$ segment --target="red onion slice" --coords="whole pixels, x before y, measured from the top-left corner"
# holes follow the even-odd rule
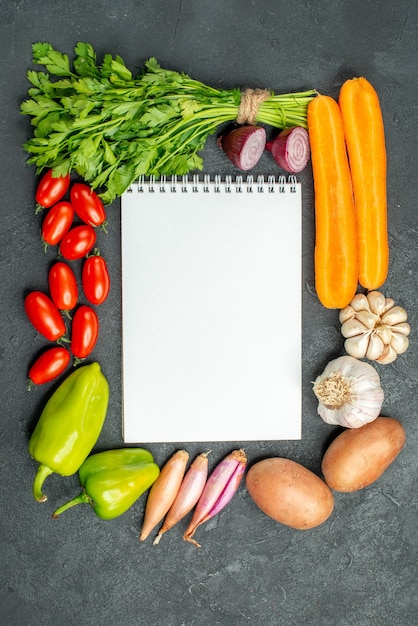
[[[243,126],[233,130],[225,135],[220,137],[217,142],[219,147],[223,149],[226,155],[232,162],[235,166],[242,170],[248,170],[254,167],[260,159],[266,144],[266,132],[263,127],[255,126]]]
[[[297,173],[302,171],[306,166],[310,157],[310,145],[308,132],[302,127],[297,126],[282,131],[273,141],[266,143],[266,149],[270,151],[276,163],[287,172],[292,173]]]

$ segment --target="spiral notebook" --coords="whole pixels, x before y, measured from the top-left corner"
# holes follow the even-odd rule
[[[299,439],[301,434],[301,185],[294,177],[193,177],[138,180],[121,198],[123,371],[123,436],[126,443],[245,441]]]

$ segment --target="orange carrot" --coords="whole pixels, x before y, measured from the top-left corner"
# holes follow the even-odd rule
[[[325,307],[342,309],[348,305],[356,292],[358,279],[357,227],[349,166],[345,143],[342,116],[337,102],[329,96],[319,95],[309,103],[307,115],[314,183],[315,203],[315,285],[319,300]]]
[[[385,282],[388,271],[389,249],[388,245],[387,218],[386,175],[387,166],[383,118],[377,92],[364,77],[347,80],[341,87],[339,98],[349,159],[358,227],[359,265],[359,283],[369,290],[375,290]]]

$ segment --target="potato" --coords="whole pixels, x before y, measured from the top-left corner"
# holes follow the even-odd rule
[[[279,522],[292,528],[303,530],[315,527],[324,522],[332,513],[334,506],[334,500],[332,492],[322,479],[303,466],[291,460],[278,457],[271,457],[255,463],[248,471],[246,477],[246,486],[251,497],[259,508],[267,515]]]
[[[340,492],[351,492],[359,490],[375,482],[384,472],[399,454],[405,442],[405,432],[401,423],[396,419],[389,417],[378,417],[373,421],[357,429],[347,429],[337,436],[325,452],[322,462],[322,472],[325,480],[331,489]]]

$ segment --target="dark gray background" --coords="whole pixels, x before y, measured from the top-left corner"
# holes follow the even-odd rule
[[[417,623],[418,598],[417,475],[416,240],[418,150],[417,113],[418,3],[409,1],[279,0],[130,0],[14,1],[0,0],[0,35],[2,63],[0,91],[1,245],[1,412],[1,554],[0,622],[9,626],[103,626],[210,626],[214,625],[253,626],[409,626]],[[25,74],[31,63],[31,44],[45,40],[71,56],[76,41],[92,42],[100,59],[105,52],[121,55],[131,69],[139,68],[147,57],[156,56],[162,64],[220,88],[265,86],[278,92],[313,88],[336,97],[344,79],[364,74],[379,92],[385,120],[388,154],[388,197],[391,255],[389,276],[383,291],[408,310],[412,329],[410,350],[393,364],[378,368],[385,392],[383,413],[403,420],[408,440],[399,458],[374,486],[350,495],[336,494],[335,512],[321,527],[308,531],[295,531],[275,523],[257,510],[243,486],[227,509],[199,530],[200,551],[181,539],[183,524],[168,533],[158,547],[138,542],[144,499],[114,522],[99,521],[88,506],[75,508],[55,522],[49,517],[54,508],[77,493],[77,478],[47,478],[48,503],[35,503],[30,492],[36,466],[27,453],[27,441],[52,386],[26,392],[27,369],[35,353],[45,345],[24,316],[23,295],[27,289],[46,289],[47,269],[55,257],[52,250],[45,257],[39,238],[40,217],[34,215],[35,170],[27,165],[22,143],[31,135],[29,120],[18,113],[29,86]],[[319,419],[310,383],[330,359],[344,353],[336,311],[324,310],[315,296],[312,258],[314,229],[312,178],[309,166],[299,177],[303,185],[303,437],[301,441],[252,443],[245,445],[251,463],[265,455],[289,456],[319,474],[322,454],[335,430]],[[102,332],[93,357],[101,363],[112,390],[108,416],[96,449],[121,446],[121,358],[119,202],[109,207],[109,234],[100,236],[100,245],[108,260],[112,279],[112,295],[100,310]],[[211,136],[204,151],[205,173],[237,173],[217,148]],[[211,466],[241,442],[212,444]],[[177,447],[171,444],[151,447],[157,461],[162,464]],[[253,173],[278,173],[267,154]],[[200,444],[187,446],[191,456],[203,449]]]

